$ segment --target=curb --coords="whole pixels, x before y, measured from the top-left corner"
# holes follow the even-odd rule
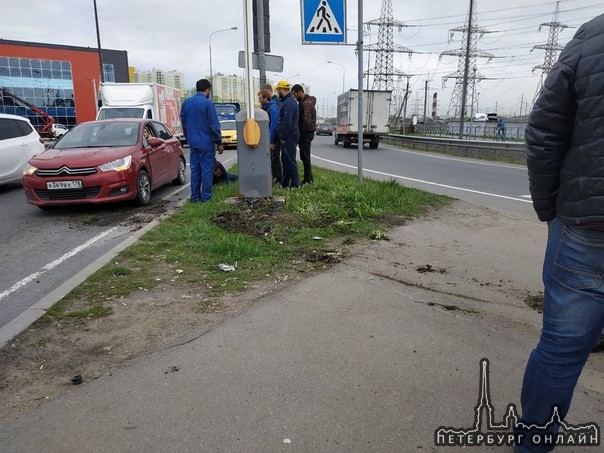
[[[175,204],[175,209],[162,215],[138,230],[101,256],[65,282],[45,296],[21,314],[4,326],[0,328],[0,350],[8,344],[19,334],[28,328],[50,308],[75,288],[81,284],[90,276],[107,264],[120,252],[137,242],[141,236],[159,224],[160,222],[174,213],[176,209],[182,206],[186,200]]]

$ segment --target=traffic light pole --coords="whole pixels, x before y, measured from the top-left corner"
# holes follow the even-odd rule
[[[260,79],[260,86],[261,90],[266,83],[266,72],[265,49],[264,29],[265,25],[264,20],[264,0],[256,0],[257,36],[258,58],[259,65]]]

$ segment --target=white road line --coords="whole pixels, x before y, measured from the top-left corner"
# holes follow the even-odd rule
[[[59,258],[45,265],[40,271],[33,273],[11,286],[11,288],[0,293],[0,301],[11,294],[35,280],[40,276],[58,266],[68,259],[86,249],[118,228],[117,225],[101,233],[87,241],[83,244],[66,253]]]
[[[430,185],[477,194],[516,201],[527,203],[532,203],[532,201],[524,199],[486,192],[464,188],[417,179],[373,170],[365,169],[363,171],[368,173],[372,173],[384,176],[388,176],[394,178]],[[313,158],[327,162],[356,170],[357,166],[350,165],[326,159],[313,155]]]

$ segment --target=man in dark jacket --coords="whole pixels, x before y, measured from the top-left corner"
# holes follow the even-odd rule
[[[222,143],[221,129],[214,104],[208,98],[211,88],[211,83],[206,78],[196,81],[197,94],[185,100],[182,105],[181,112],[181,122],[186,139],[190,146],[191,193],[190,202],[209,202],[212,195],[212,187],[216,147],[220,155],[224,150]]]
[[[300,137],[299,142],[300,158],[303,164],[304,174],[302,184],[309,183],[313,181],[311,162],[311,143],[314,138],[316,126],[316,97],[305,94],[303,87],[296,83],[292,88],[292,93],[299,103],[299,129]]]
[[[282,80],[275,86],[283,105],[280,111],[279,122],[277,128],[277,135],[281,141],[283,172],[283,178],[282,183],[283,187],[288,187],[295,188],[299,187],[299,179],[296,158],[296,147],[299,140],[299,130],[298,126],[299,116],[299,111],[298,104],[290,91],[290,86],[287,81]]]
[[[269,137],[271,164],[271,171],[274,183],[282,184],[282,167],[280,155],[281,143],[276,133],[279,120],[280,107],[273,98],[272,92],[265,88],[258,93],[258,100],[263,110],[266,111],[269,116]]]
[[[582,26],[565,48],[550,72],[529,119],[525,134],[527,146],[526,151],[531,195],[538,218],[548,224],[548,239],[543,269],[544,293],[543,326],[539,343],[530,355],[525,372],[521,397],[523,422],[543,427],[554,418],[554,409],[562,420],[567,415],[575,386],[585,363],[604,326],[604,36],[604,14]],[[541,432],[532,428],[527,432],[517,428],[517,452],[551,451],[556,443],[543,435],[557,432],[558,424],[554,422]],[[541,433],[541,445],[532,445],[532,435]]]

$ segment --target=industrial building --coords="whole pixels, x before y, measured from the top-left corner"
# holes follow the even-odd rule
[[[0,39],[0,113],[8,113],[28,117],[36,129],[41,129],[47,122],[45,115],[50,116],[60,123],[70,127],[78,123],[96,119],[97,97],[100,80],[100,65],[98,49],[93,48],[7,40]],[[103,49],[101,54],[104,68],[104,78],[106,82],[129,82],[127,51]]]

